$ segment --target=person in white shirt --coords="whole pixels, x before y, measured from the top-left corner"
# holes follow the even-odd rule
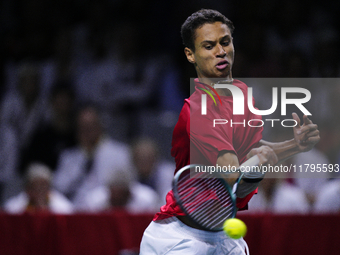
[[[313,212],[319,214],[319,213],[323,214],[332,213],[330,214],[339,213],[340,211],[340,179],[336,179],[331,181],[326,182],[323,186],[319,191],[316,197],[316,201],[313,208]]]
[[[89,212],[100,212],[118,210],[124,210],[132,214],[145,213],[155,213],[159,208],[158,204],[159,198],[158,194],[151,188],[136,181],[131,174],[128,174],[124,171],[120,171],[114,174],[107,183],[107,184],[89,191],[86,196],[85,202],[86,204],[86,210]]]
[[[287,214],[304,214],[309,213],[310,207],[307,199],[304,193],[301,189],[296,186],[292,185],[281,179],[265,178],[261,183],[257,194],[253,196],[249,203],[249,210],[243,213],[264,213]]]
[[[159,148],[157,144],[152,138],[146,137],[140,137],[136,139],[132,145],[132,155],[133,165],[134,169],[137,174],[138,181],[143,184],[146,185],[156,191],[160,198],[159,205],[161,207],[164,203],[164,198],[168,192],[172,189],[172,182],[174,169],[176,168],[175,164],[162,158],[159,152]]]
[[[77,119],[77,127],[78,145],[73,148],[64,150],[60,156],[57,168],[55,172],[54,180],[54,184],[57,189],[68,197],[74,204],[76,211],[84,211],[84,199],[87,191],[95,188],[104,185],[111,175],[118,169],[123,169],[127,172],[131,169],[130,164],[130,151],[128,146],[122,143],[116,141],[107,136],[104,132],[99,111],[93,106],[87,105],[78,112]]]
[[[327,183],[328,179],[332,177],[332,173],[323,169],[320,171],[315,167],[320,167],[327,166],[330,164],[329,160],[325,154],[321,151],[316,148],[314,148],[307,152],[298,154],[291,158],[292,164],[297,167],[299,171],[294,172],[293,178],[294,176],[293,182],[305,193],[309,203],[312,208],[321,188]]]
[[[4,208],[5,212],[13,214],[20,214],[26,212],[30,212],[45,211],[58,214],[69,214],[73,212],[73,206],[71,202],[59,192],[55,190],[51,187],[52,175],[51,170],[46,166],[42,164],[38,163],[33,163],[28,167],[27,174],[25,180],[25,190],[20,193],[16,196],[11,198],[5,202]]]
[[[46,98],[42,96],[41,85],[41,75],[36,64],[32,63],[25,63],[20,68],[18,74],[18,80],[15,88],[7,91],[1,103],[0,108],[1,123],[10,127],[15,132],[18,139],[18,145],[19,149],[25,148],[31,140],[33,134],[42,122],[46,120],[47,114],[47,102]],[[25,168],[20,170],[24,173]]]

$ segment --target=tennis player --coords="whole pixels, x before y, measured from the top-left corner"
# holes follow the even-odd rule
[[[233,115],[232,110],[233,97],[228,89],[215,89],[221,99],[223,107],[214,108],[212,100],[208,101],[207,112],[206,116],[201,114],[201,96],[204,91],[199,88],[207,88],[206,84],[216,83],[216,78],[226,83],[230,83],[241,89],[244,94],[244,98],[247,98],[247,85],[240,81],[232,79],[232,67],[234,60],[234,50],[232,34],[234,27],[231,21],[215,10],[204,9],[190,15],[182,26],[181,33],[185,47],[184,51],[188,61],[194,65],[198,77],[195,81],[195,91],[185,102],[173,132],[172,148],[171,153],[176,162],[176,171],[188,164],[198,163],[213,166],[217,164],[221,166],[238,166],[253,155],[259,155],[260,163],[274,165],[297,153],[310,150],[320,139],[317,127],[305,115],[301,124],[297,114],[293,114],[293,118],[299,123],[294,129],[294,139],[278,143],[271,143],[262,140],[262,127],[250,127],[246,125],[217,125],[212,129],[212,119],[232,119],[234,123],[247,122],[251,119],[261,119],[261,116],[254,115],[246,108],[244,115]],[[211,232],[200,229],[189,221],[176,203],[172,190],[166,195],[166,203],[155,216],[153,220],[144,233],[140,249],[140,254],[187,254],[245,254],[246,244],[243,239],[236,240],[230,239],[222,232]],[[245,174],[239,186],[236,204],[239,210],[247,209],[247,203],[257,191],[257,186],[264,176],[260,173]],[[231,183],[235,181],[235,176],[227,181]]]

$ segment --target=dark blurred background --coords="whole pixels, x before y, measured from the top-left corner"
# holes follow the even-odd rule
[[[339,1],[271,1],[267,0],[217,1],[182,1],[62,0],[57,1],[35,0],[1,0],[0,5],[0,62],[1,134],[2,154],[7,157],[6,170],[1,170],[3,183],[14,171],[23,175],[29,162],[37,159],[30,151],[39,146],[35,139],[46,141],[39,129],[47,123],[53,123],[53,116],[62,116],[53,124],[71,136],[62,144],[54,158],[44,160],[54,172],[59,153],[64,148],[76,145],[72,134],[74,121],[71,117],[81,105],[92,103],[100,112],[105,132],[114,139],[130,145],[137,137],[152,137],[158,144],[161,157],[170,160],[171,134],[184,100],[189,94],[189,79],[195,76],[195,69],[186,61],[180,36],[180,26],[190,14],[202,8],[217,9],[233,21],[236,28],[234,33],[235,57],[233,76],[237,78],[255,77],[306,77],[337,78],[340,73],[339,42],[340,38]],[[339,129],[340,118],[338,112],[339,107],[340,83],[330,86],[315,85],[310,87],[314,104],[313,121],[318,123],[323,138],[317,147],[333,165],[339,161],[340,138]],[[260,91],[257,100],[260,106],[265,94]],[[34,149],[36,153],[43,155],[44,147]],[[66,96],[56,96],[62,90]],[[274,134],[266,134],[269,138]]]
[[[131,219],[129,214],[121,217],[85,218],[81,217],[65,218],[69,221],[44,222],[45,229],[33,217],[20,220],[4,213],[0,214],[3,227],[0,249],[7,254],[64,254],[87,253],[90,246],[97,254],[129,248],[134,250],[124,250],[119,254],[137,254],[142,232],[164,202],[165,194],[170,188],[175,166],[170,154],[172,133],[185,98],[190,95],[189,84],[196,74],[193,66],[186,60],[180,35],[181,25],[189,15],[202,8],[216,9],[233,21],[236,29],[233,35],[235,49],[234,78],[326,78],[303,81],[295,80],[291,87],[306,87],[313,97],[306,108],[312,112],[311,120],[319,125],[321,140],[313,150],[290,159],[285,165],[324,164],[335,171],[315,175],[310,179],[293,176],[287,178],[263,180],[259,188],[259,194],[250,201],[248,213],[252,216],[243,216],[249,227],[248,241],[254,254],[263,254],[260,248],[279,254],[303,254],[309,246],[310,254],[338,251],[335,244],[339,231],[338,216],[314,217],[311,213],[340,214],[340,182],[338,178],[340,158],[340,82],[337,78],[340,74],[340,1],[252,0],[211,1],[205,0],[165,1],[147,0],[0,0],[0,207],[5,213],[46,212],[58,213],[89,212],[98,213],[123,210],[129,213],[147,213],[147,217]],[[251,80],[258,108],[269,110],[272,86],[263,86],[259,80]],[[264,139],[281,140],[292,137],[292,129],[265,128]],[[294,215],[286,218],[275,218],[272,213]],[[127,238],[114,237],[124,230],[128,230]],[[126,243],[133,234],[135,238],[131,244]],[[41,248],[45,252],[32,252]]]
[[[337,15],[340,5],[338,1],[265,1],[119,1],[100,0],[96,1],[64,1],[22,0],[16,1],[2,0],[0,10],[1,14],[0,33],[1,39],[0,80],[2,100],[8,90],[13,90],[17,83],[18,70],[23,63],[33,63],[39,68],[41,89],[47,96],[54,84],[63,81],[75,87],[78,101],[87,100],[98,101],[109,100],[114,101],[106,104],[99,102],[104,111],[111,107],[109,115],[115,110],[122,110],[134,116],[137,107],[178,111],[181,107],[183,97],[189,96],[188,78],[195,77],[195,71],[185,58],[180,36],[180,26],[191,13],[202,8],[213,8],[219,10],[235,23],[234,43],[236,52],[235,64],[233,70],[234,77],[339,77],[339,15]],[[133,103],[131,97],[123,100],[109,94],[121,92],[123,96],[127,92],[119,88],[128,83],[133,87],[133,81],[135,86],[142,87],[137,102]],[[126,142],[139,132],[137,127],[131,128],[125,132],[119,131],[117,137]],[[91,94],[93,83],[94,79],[96,87],[102,94]],[[130,64],[138,66],[137,71]]]

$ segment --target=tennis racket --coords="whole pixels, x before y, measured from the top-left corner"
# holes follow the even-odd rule
[[[223,230],[223,223],[229,218],[234,218],[237,212],[236,203],[236,194],[237,187],[244,174],[241,170],[245,167],[259,166],[259,160],[258,156],[253,156],[238,168],[236,171],[240,171],[241,173],[234,186],[233,189],[221,178],[212,178],[210,172],[199,172],[201,165],[188,165],[180,169],[175,175],[173,181],[173,192],[177,203],[183,211],[193,223],[205,230],[214,232]]]

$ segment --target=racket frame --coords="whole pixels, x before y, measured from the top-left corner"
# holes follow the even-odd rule
[[[180,176],[186,171],[190,171],[190,169],[198,166],[202,166],[203,165],[195,164],[191,164],[181,168],[181,169],[177,171],[174,177],[173,182],[173,193],[177,203],[185,214],[188,219],[195,225],[199,226],[202,230],[204,230],[212,232],[218,232],[223,230],[223,227],[218,228],[214,229],[211,229],[204,226],[195,220],[186,209],[183,205],[180,198],[179,199],[178,188],[178,184]],[[236,196],[233,192],[231,188],[226,182],[223,178],[217,178],[213,177],[211,178],[218,179],[220,182],[230,195],[232,206],[232,213],[229,217],[224,220],[226,220],[230,218],[234,218],[236,215],[237,210],[236,203]],[[236,186],[240,182],[243,175],[242,173],[236,182]],[[195,177],[191,177],[190,173],[189,172],[190,177],[188,178],[193,178]]]

